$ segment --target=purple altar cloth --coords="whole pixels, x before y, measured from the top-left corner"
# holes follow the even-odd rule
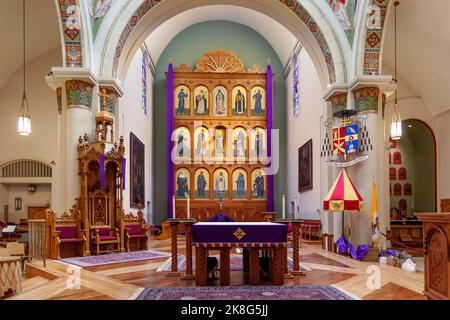
[[[230,243],[234,244],[245,243],[283,243],[287,242],[287,225],[267,222],[256,223],[236,222],[200,222],[202,223],[197,223],[192,226],[193,243]],[[235,234],[242,236],[239,240]],[[240,228],[242,232],[237,232]]]

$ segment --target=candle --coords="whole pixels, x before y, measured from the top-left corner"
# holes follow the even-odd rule
[[[175,211],[176,211],[175,208],[176,210],[175,205],[175,196],[173,196],[172,203],[172,218],[174,219],[176,218],[175,214],[176,216]]]
[[[190,219],[190,197],[188,193],[187,196],[187,218]]]
[[[282,197],[282,218],[285,219],[285,194],[283,194]]]

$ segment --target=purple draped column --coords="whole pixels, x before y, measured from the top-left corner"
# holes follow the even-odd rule
[[[270,63],[267,66],[266,92],[267,110],[267,154],[269,158],[272,157],[272,139],[273,117],[273,76],[272,69]],[[274,209],[274,178],[273,174],[269,174],[267,178],[268,182],[268,194],[267,198],[268,202],[268,211],[273,213]],[[269,164],[273,165],[272,163]]]
[[[105,190],[105,158],[104,154],[101,154],[99,160],[100,180],[100,186],[101,190]]]
[[[172,153],[172,134],[174,130],[174,82],[173,67],[172,63],[169,63],[167,77],[167,86],[166,91],[167,95],[166,99],[167,103],[167,154],[168,161],[167,174],[167,211],[167,216],[169,219],[172,218],[172,213],[173,209],[172,204],[172,200],[174,193],[174,165],[173,161],[171,157]]]
[[[123,158],[122,161],[122,190],[125,190],[126,180],[126,158]]]

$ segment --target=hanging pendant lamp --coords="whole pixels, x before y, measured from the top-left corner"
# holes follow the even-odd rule
[[[394,81],[395,85],[395,95],[394,110],[392,119],[391,124],[391,140],[400,140],[402,136],[402,123],[399,106],[398,99],[398,89],[397,66],[397,8],[400,4],[399,0],[394,2],[395,10],[395,41],[395,77]]]
[[[29,136],[31,133],[31,117],[29,109],[29,105],[26,93],[26,58],[25,54],[26,50],[26,29],[25,31],[26,25],[26,14],[25,0],[23,0],[23,59],[23,94],[21,102],[21,105],[18,118],[18,133],[23,136]]]

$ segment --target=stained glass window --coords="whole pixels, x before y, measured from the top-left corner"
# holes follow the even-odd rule
[[[147,65],[146,52],[143,52],[142,57],[142,83],[141,102],[143,113],[147,115]]]
[[[299,69],[298,56],[296,53],[293,58],[293,99],[294,117],[297,117],[299,113],[300,109],[300,105],[299,84]]]

